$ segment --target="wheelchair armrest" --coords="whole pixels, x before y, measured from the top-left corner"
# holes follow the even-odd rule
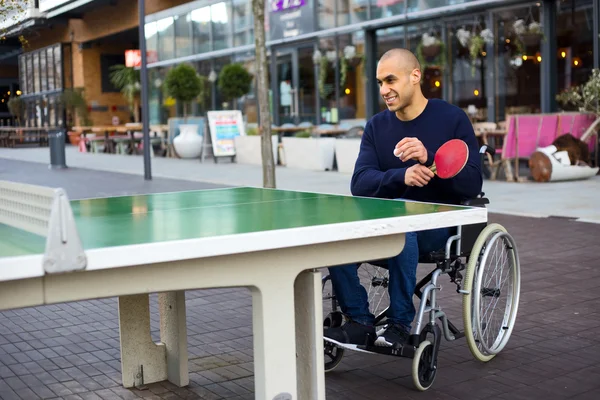
[[[486,144],[485,144],[480,147],[480,154],[484,154],[487,153],[494,157],[495,154],[495,149],[492,147]]]
[[[470,206],[477,206],[482,207],[489,203],[489,199],[485,197],[485,193],[483,192],[482,191],[478,197],[461,201],[461,205]]]

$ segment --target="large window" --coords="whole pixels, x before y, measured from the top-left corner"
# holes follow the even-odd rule
[[[158,43],[158,52],[159,60],[166,60],[171,59],[175,57],[174,22],[174,17],[168,17],[157,21]]]
[[[234,37],[234,46],[240,46],[252,44],[254,40],[253,29],[253,18],[250,0],[232,0],[232,6]]]
[[[60,45],[55,45],[30,52],[19,56],[19,73],[20,85],[23,95],[32,95],[41,93],[59,91],[63,89],[62,72],[62,54]]]
[[[442,98],[443,88],[446,83],[443,78],[447,59],[447,49],[441,38],[443,26],[433,23],[429,24],[410,25],[406,27],[407,41],[407,48],[411,50],[418,58],[421,65],[422,77],[421,89],[427,98]]]
[[[63,109],[58,98],[64,87],[63,76],[63,57],[61,45],[57,44],[48,47],[29,52],[19,56],[19,88],[24,104],[24,114],[21,123],[26,126],[59,126],[63,124]]]
[[[584,84],[590,77],[593,67],[593,7],[592,0],[568,0],[560,2],[557,17],[557,63],[557,86],[558,92],[570,87]]]
[[[215,4],[211,5],[210,11],[213,33],[213,50],[219,50],[231,47],[231,2],[220,2]]]
[[[176,57],[182,57],[191,55],[193,50],[192,35],[191,28],[192,30],[191,18],[190,14],[175,16],[175,53]]]
[[[202,53],[211,51],[211,26],[210,7],[209,6],[191,11],[191,17],[193,29],[194,51],[196,53]]]
[[[541,56],[541,47],[542,35],[536,33],[535,28],[540,22],[540,7],[534,4],[530,7],[519,8],[507,10],[500,10],[495,13],[495,21],[498,37],[495,54],[496,62],[495,86],[496,98],[496,115],[488,118],[497,121],[505,120],[507,114],[524,113],[535,113],[540,111],[541,95],[541,66],[544,61]]]

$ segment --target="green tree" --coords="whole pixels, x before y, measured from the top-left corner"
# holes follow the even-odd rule
[[[259,108],[259,131],[261,135],[261,145],[263,180],[263,186],[266,188],[276,188],[276,182],[274,157],[272,148],[271,119],[269,96],[268,71],[266,53],[265,24],[265,5],[264,0],[252,0],[252,6],[254,19],[255,51],[256,74],[257,80],[256,86]]]
[[[164,88],[168,96],[172,97],[179,103],[183,104],[184,118],[187,118],[188,114],[188,107],[193,100],[199,97],[203,99],[203,90],[205,90],[205,85],[203,85],[203,81],[192,66],[188,64],[180,64],[170,70],[167,74],[164,84]]]
[[[111,67],[110,80],[121,92],[126,99],[128,103],[130,111],[136,123],[140,121],[139,115],[138,96],[141,90],[140,81],[140,71],[132,67],[127,67],[124,65],[116,65]]]
[[[240,63],[235,63],[224,66],[219,75],[218,84],[218,88],[225,98],[233,100],[234,109],[237,109],[237,99],[242,96],[248,93],[250,90],[253,77]]]

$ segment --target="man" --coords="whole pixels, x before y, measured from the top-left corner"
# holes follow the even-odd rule
[[[478,145],[470,120],[460,108],[438,99],[426,99],[422,93],[420,65],[414,54],[405,49],[392,49],[384,54],[379,61],[376,75],[382,97],[388,109],[379,113],[369,120],[364,131],[359,152],[351,182],[351,192],[355,196],[410,200],[435,203],[458,204],[464,199],[476,197],[481,192],[482,182]],[[324,335],[338,342],[354,344],[374,344],[379,346],[398,347],[407,342],[416,311],[412,299],[416,284],[416,271],[419,255],[442,249],[451,233],[450,228],[407,233],[403,250],[399,255],[388,259],[390,306],[388,312],[388,327],[375,341],[374,316],[368,309],[367,294],[357,275],[357,264],[329,268],[332,283],[342,311],[350,320],[341,327],[325,329]],[[469,158],[463,170],[454,178],[445,180],[438,178],[428,168],[433,162],[435,153],[442,144],[453,138],[464,140],[469,148]]]

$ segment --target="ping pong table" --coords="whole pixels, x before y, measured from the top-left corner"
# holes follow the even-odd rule
[[[63,189],[0,182],[0,310],[118,296],[122,383],[125,388],[166,380],[183,387],[189,383],[186,327],[185,290],[224,287],[248,287],[252,293],[255,390],[256,399],[325,399],[321,277],[318,268],[394,256],[402,250],[405,232],[485,222],[487,218],[487,209],[246,187],[75,200],[69,200]],[[159,293],[160,343],[154,343],[150,337],[149,293]]]

